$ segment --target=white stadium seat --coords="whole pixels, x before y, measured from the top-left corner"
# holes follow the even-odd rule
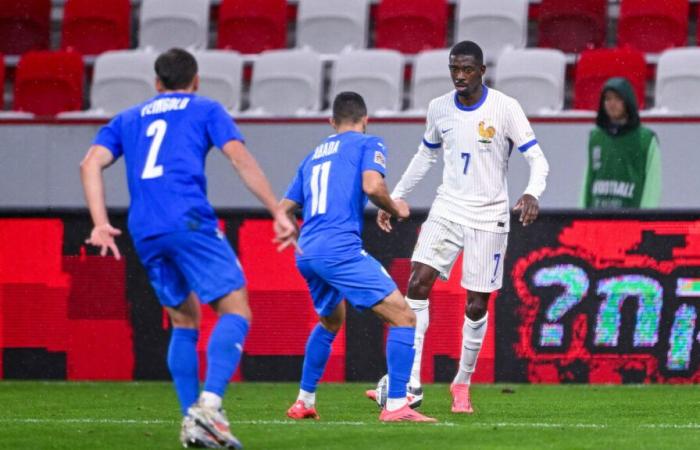
[[[411,102],[411,109],[416,112],[421,111],[427,111],[428,104],[432,99],[442,95],[454,89],[448,68],[450,49],[440,49],[424,51],[415,56],[413,68],[413,72]]]
[[[655,109],[671,113],[700,115],[700,103],[696,94],[700,91],[700,48],[694,47],[692,48],[680,48],[667,50],[661,54],[657,67],[655,91]]]
[[[455,42],[470,40],[476,42],[483,49],[485,62],[491,63],[497,60],[501,52],[508,48],[524,48],[527,42],[528,8],[528,0],[459,0],[457,18]]]
[[[367,47],[369,4],[369,0],[299,0],[296,29],[297,47],[308,47],[317,52],[327,54],[334,54],[348,48],[363,48]]]
[[[140,17],[139,46],[143,48],[150,47],[157,51],[163,51],[174,47],[187,48],[206,48],[208,39],[210,0],[142,0]]]
[[[236,111],[240,108],[243,59],[240,54],[234,51],[220,50],[210,50],[193,53],[198,63],[200,82],[198,94],[219,101],[228,111]]]
[[[370,49],[372,50],[359,50],[340,54],[333,70],[331,102],[337,93],[344,91],[354,91],[362,95],[370,114],[397,112],[401,110],[402,86],[404,63],[404,59],[400,52],[392,50]]]
[[[495,87],[503,92],[519,101],[526,114],[535,114],[558,111],[562,111],[564,105],[566,57],[563,52],[553,49],[520,49],[518,50],[509,50],[502,53],[495,67]]]
[[[285,116],[294,115],[302,115],[319,111],[321,102],[322,66],[320,55],[307,49],[296,49],[294,50],[272,50],[261,53],[254,64],[250,93],[250,113],[259,113]]]
[[[111,116],[148,99],[156,95],[154,63],[157,56],[155,52],[139,50],[122,50],[103,53],[96,58],[90,98],[90,110],[80,112],[62,113],[59,117],[71,117],[99,115]]]

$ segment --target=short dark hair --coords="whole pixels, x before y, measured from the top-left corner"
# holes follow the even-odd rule
[[[464,55],[465,56],[472,56],[479,64],[483,65],[483,52],[479,45],[472,41],[461,41],[453,46],[450,52],[450,56]]]
[[[356,123],[360,122],[367,114],[367,107],[361,95],[355,92],[346,91],[337,94],[333,102],[333,118],[336,123],[341,123],[345,122]]]
[[[198,71],[198,66],[196,60],[192,54],[180,48],[171,48],[158,56],[155,62],[155,71],[157,76],[165,88],[169,90],[185,89],[190,86]]]

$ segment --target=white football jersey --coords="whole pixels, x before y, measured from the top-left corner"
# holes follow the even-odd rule
[[[477,229],[495,232],[509,232],[509,206],[507,180],[506,176],[510,154],[515,149],[524,151],[537,144],[533,130],[520,105],[516,100],[496,90],[484,86],[482,98],[477,104],[467,107],[458,102],[454,91],[432,100],[428,108],[426,129],[421,146],[434,151],[442,149],[444,161],[443,180],[431,209],[431,214]]]

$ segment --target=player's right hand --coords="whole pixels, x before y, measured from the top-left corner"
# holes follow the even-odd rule
[[[407,202],[399,197],[398,199],[394,199],[394,203],[395,205],[397,218],[401,221],[405,220],[405,219],[409,218],[410,214],[410,209]]]
[[[100,255],[105,257],[110,249],[116,259],[120,260],[121,256],[118,248],[113,238],[122,234],[122,231],[113,227],[109,223],[101,225],[95,226],[92,230],[89,238],[85,240],[85,243],[93,246],[100,247]]]
[[[380,229],[388,233],[392,230],[391,221],[391,215],[387,212],[379,208],[377,216],[376,222]]]
[[[300,255],[302,252],[297,243],[297,239],[299,232],[297,224],[293,222],[287,214],[283,212],[278,212],[274,217],[273,227],[275,235],[273,242],[278,244],[277,251],[280,252],[292,245]]]

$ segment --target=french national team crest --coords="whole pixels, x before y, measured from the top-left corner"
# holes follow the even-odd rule
[[[496,134],[496,130],[489,119],[485,119],[480,121],[478,127],[478,131],[480,138],[478,141],[479,143],[488,144],[492,143],[493,139]]]

